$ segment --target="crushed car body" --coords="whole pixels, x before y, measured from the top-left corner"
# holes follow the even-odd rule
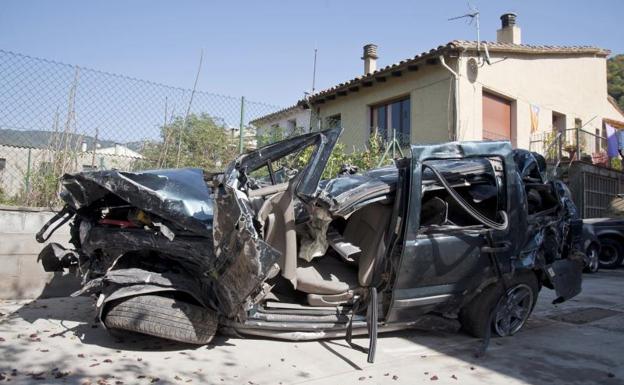
[[[239,156],[223,173],[208,174],[196,169],[163,170],[139,172],[96,171],[65,175],[62,180],[65,208],[43,228],[37,238],[43,242],[57,226],[70,220],[72,251],[52,243],[39,254],[46,271],[71,269],[84,278],[80,295],[96,294],[99,316],[105,327],[129,330],[192,343],[207,343],[218,328],[234,333],[297,340],[370,334],[369,361],[373,359],[377,332],[450,321],[476,336],[515,334],[523,326],[534,307],[541,286],[556,290],[558,303],[580,293],[583,256],[578,250],[582,228],[565,184],[544,178],[545,164],[541,155],[511,148],[510,142],[459,142],[411,147],[411,156],[396,160],[393,165],[358,174],[348,167],[333,179],[320,180],[342,129],[332,129],[298,136]],[[308,156],[301,170],[292,167],[292,158]],[[158,322],[173,331],[163,334]]]

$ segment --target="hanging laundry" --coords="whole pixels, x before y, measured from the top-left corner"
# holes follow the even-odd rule
[[[616,135],[616,129],[608,123],[605,123],[606,132],[607,140],[607,155],[610,157],[618,157],[618,139]]]
[[[539,117],[540,107],[535,105],[530,105],[531,123],[531,133],[534,133],[538,131],[539,125]]]

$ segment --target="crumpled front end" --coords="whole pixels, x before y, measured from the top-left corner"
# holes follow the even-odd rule
[[[244,241],[214,250],[214,236],[237,231],[241,214],[235,200],[231,202],[221,196],[223,207],[216,215],[213,195],[202,170],[196,169],[162,170],[131,173],[113,170],[65,175],[62,180],[63,189],[61,195],[67,206],[51,222],[67,222],[71,217],[71,242],[76,249],[68,250],[56,244],[46,246],[40,256],[46,270],[55,271],[71,268],[82,276],[84,285],[81,294],[104,294],[109,299],[113,292],[136,296],[136,289],[152,291],[173,290],[187,293],[199,304],[213,309],[227,317],[239,315],[249,294],[264,277],[254,244]],[[38,235],[39,241],[45,241],[49,235],[50,222]]]

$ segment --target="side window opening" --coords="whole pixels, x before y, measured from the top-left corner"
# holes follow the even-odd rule
[[[503,172],[503,162],[497,158],[475,158],[469,159],[434,161],[429,161],[444,177],[458,195],[474,209],[491,221],[499,222],[498,213],[504,205]],[[432,231],[458,227],[482,227],[483,224],[470,215],[452,196],[428,168],[423,168],[423,174],[420,225],[422,231]]]

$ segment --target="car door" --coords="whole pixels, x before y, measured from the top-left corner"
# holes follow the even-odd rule
[[[405,223],[402,229],[403,247],[398,259],[392,262],[395,267],[393,289],[386,318],[387,322],[406,321],[435,309],[441,309],[459,299],[462,295],[474,290],[494,272],[489,254],[482,252],[484,247],[496,247],[494,257],[500,261],[503,270],[509,270],[509,256],[515,252],[518,242],[510,233],[509,226],[502,228],[505,214],[509,223],[518,219],[518,210],[510,210],[511,204],[509,197],[519,198],[518,185],[515,181],[515,167],[509,142],[463,142],[429,146],[411,146],[411,164],[406,183],[409,189]],[[454,202],[449,191],[438,191],[441,183],[435,175],[433,168],[442,175],[456,193],[464,194],[465,201],[477,210],[488,210],[498,214],[490,215],[490,221],[498,223],[497,230],[478,222],[471,223],[472,217],[465,218],[464,210]],[[475,192],[465,188],[467,184],[475,185],[483,183]],[[487,201],[482,200],[479,194],[487,193]],[[432,215],[439,223],[430,224]],[[488,183],[488,171],[493,177]],[[444,202],[444,194],[449,195]]]

